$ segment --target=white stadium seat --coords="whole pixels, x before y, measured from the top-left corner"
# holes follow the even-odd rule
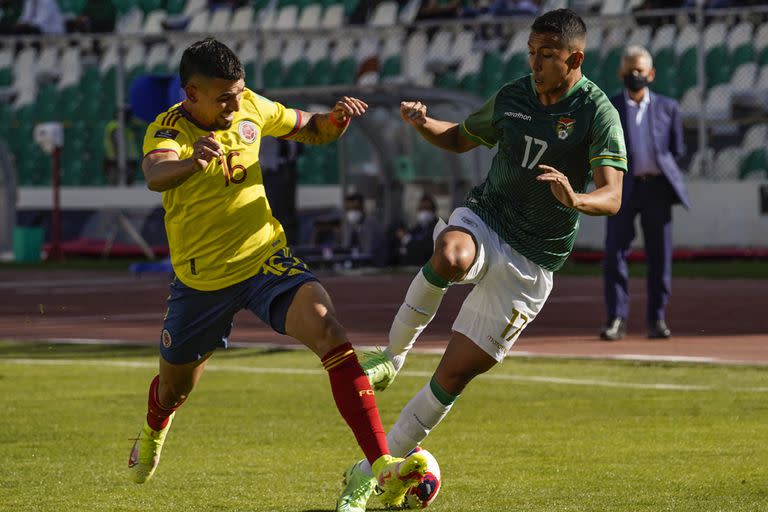
[[[232,16],[229,29],[232,31],[248,31],[253,28],[254,16],[253,8],[249,5],[245,5],[236,9]]]
[[[741,64],[733,73],[730,82],[730,87],[733,92],[745,91],[750,90],[754,87],[757,79],[758,69],[756,64],[752,62]]]
[[[142,29],[142,33],[147,34],[160,34],[164,32],[162,24],[166,17],[166,11],[162,9],[158,9],[148,13],[144,21]]]
[[[306,6],[302,10],[298,20],[298,26],[299,30],[312,30],[320,28],[320,24],[322,16],[322,5],[318,3],[314,3]]]
[[[376,5],[372,14],[368,22],[368,25],[374,27],[387,27],[397,25],[398,5],[396,1],[386,0]]]
[[[342,4],[332,4],[325,9],[321,22],[321,27],[324,29],[334,29],[341,28],[344,24],[344,8]]]
[[[187,32],[192,33],[204,33],[209,31],[208,26],[209,28],[210,13],[205,10],[198,12],[192,16],[191,20],[186,28]]]

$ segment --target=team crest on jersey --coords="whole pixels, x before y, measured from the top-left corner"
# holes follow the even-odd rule
[[[555,129],[559,139],[564,140],[570,136],[573,132],[576,120],[566,117],[560,117],[557,122]]]
[[[257,135],[257,130],[256,125],[252,122],[247,120],[241,122],[238,126],[238,132],[244,143],[251,144],[256,141]]]
[[[171,346],[172,342],[172,338],[170,333],[167,329],[163,329],[161,339],[163,347],[168,348]]]

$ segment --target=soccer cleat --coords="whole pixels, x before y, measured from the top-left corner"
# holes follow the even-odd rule
[[[336,508],[336,512],[365,512],[366,508],[367,502],[376,489],[376,478],[367,474],[361,469],[360,465],[362,461],[355,463],[345,471],[342,484],[343,488],[341,495],[337,501]]]
[[[376,351],[364,352],[361,359],[360,364],[369,380],[374,391],[383,391],[391,385],[397,374],[393,363],[382,350],[374,350]]]
[[[146,422],[146,421],[135,442],[129,458],[128,465],[132,480],[136,483],[144,483],[152,477],[157,467],[164,442],[171,425],[175,412],[169,416],[167,425],[162,430],[158,431],[153,430]]]
[[[381,492],[381,500],[386,507],[398,507],[402,505],[409,489],[415,487],[423,480],[428,468],[428,459],[422,454],[416,451],[404,459],[396,458],[387,455],[383,456],[374,463],[374,472],[377,476],[377,484]]]

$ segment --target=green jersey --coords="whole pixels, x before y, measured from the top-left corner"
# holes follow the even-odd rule
[[[560,203],[551,192],[549,183],[537,181],[538,165],[544,164],[555,168],[567,176],[575,192],[584,193],[592,176],[592,169],[601,166],[610,166],[627,172],[627,164],[624,137],[618,113],[602,90],[584,76],[556,104],[545,106],[539,101],[530,74],[505,85],[476,112],[470,115],[460,126],[461,133],[470,140],[489,147],[499,146],[486,180],[471,191],[464,204],[477,214],[509,245],[531,261],[551,271],[560,269],[572,250],[579,224],[579,212]]]

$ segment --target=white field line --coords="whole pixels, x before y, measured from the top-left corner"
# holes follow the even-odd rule
[[[596,379],[585,379],[565,378],[546,376],[533,376],[502,374],[487,374],[478,378],[486,380],[505,381],[530,382],[574,386],[605,387],[611,388],[653,390],[682,391],[725,391],[763,393],[768,392],[768,387],[724,387],[705,385],[690,385],[666,383],[640,383],[613,381]],[[85,360],[67,359],[36,359],[13,358],[0,361],[0,365],[39,366],[85,366],[135,368],[157,368],[157,362]],[[276,368],[208,364],[205,371],[258,374],[315,375],[322,375],[326,373],[324,370],[316,369]],[[398,376],[402,378],[431,378],[432,372],[414,371],[404,371]]]

